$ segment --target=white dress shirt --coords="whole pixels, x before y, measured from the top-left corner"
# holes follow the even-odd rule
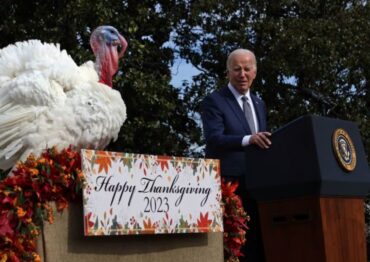
[[[255,126],[256,132],[258,132],[258,123],[256,114],[255,110],[250,94],[250,90],[248,89],[247,93],[243,95],[241,94],[229,83],[228,86],[229,90],[231,91],[238,103],[242,110],[243,110],[243,104],[242,97],[245,96],[248,98],[248,102],[252,111],[253,119]],[[245,146],[249,145],[251,135],[245,135],[242,140],[241,144],[243,145],[241,146]]]

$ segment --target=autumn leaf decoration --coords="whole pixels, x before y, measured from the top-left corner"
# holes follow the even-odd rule
[[[154,234],[155,232],[155,225],[156,224],[152,223],[150,218],[149,217],[147,221],[143,220],[144,228],[144,230],[142,232],[145,234]]]
[[[201,218],[197,219],[198,228],[200,232],[208,232],[209,230],[209,226],[210,226],[212,222],[213,221],[208,219],[208,212],[207,212],[203,215],[201,211],[200,216],[200,217]]]
[[[102,151],[97,151],[96,154],[95,165],[96,163],[99,167],[98,173],[100,173],[104,170],[105,174],[106,173],[107,175],[108,171],[112,165],[111,157],[108,152]]]
[[[11,226],[10,223],[8,216],[8,214],[4,213],[3,212],[0,216],[0,236],[4,236],[13,234],[14,232],[14,231]]]
[[[85,227],[85,235],[88,235],[89,234],[88,230],[89,232],[93,227],[95,223],[92,220],[91,222],[92,212],[89,212],[86,216],[85,214],[84,220],[86,221],[84,221],[86,226]]]
[[[168,170],[169,169],[169,165],[168,161],[172,158],[169,156],[158,156],[157,161],[158,162],[160,166],[162,171],[166,170],[164,169]]]
[[[224,204],[224,255],[225,261],[230,262],[235,262],[239,261],[239,257],[245,255],[240,251],[241,247],[245,244],[246,240],[246,232],[248,229],[247,223],[250,219],[243,207],[241,199],[235,192],[239,185],[239,182],[227,182],[222,179],[222,200]]]
[[[36,241],[37,237],[40,233],[40,226],[43,221],[54,223],[53,210],[49,202],[55,202],[58,211],[61,211],[67,207],[69,202],[77,198],[81,191],[82,178],[80,155],[75,151],[69,148],[59,152],[54,148],[46,150],[41,157],[36,158],[32,155],[24,162],[18,163],[12,175],[0,181],[0,261],[10,261],[14,262],[23,261],[41,261],[39,256],[36,252]]]
[[[81,192],[81,187],[83,183],[83,175],[81,171],[81,161],[79,153],[70,148],[60,151],[53,148],[46,150],[39,159],[31,155],[25,162],[20,162],[11,175],[0,181],[0,261],[29,261],[40,262],[40,257],[36,252],[36,240],[39,234],[42,221],[53,223],[53,211],[49,202],[55,202],[58,211],[65,209],[70,201],[74,200]],[[239,261],[238,257],[243,255],[240,251],[241,246],[245,243],[245,235],[249,218],[244,210],[239,196],[234,193],[239,184],[222,181],[222,200],[224,204],[224,251],[226,261]],[[110,155],[102,151],[97,151],[95,164],[99,165],[99,170],[107,172],[113,163]],[[208,213],[198,215],[197,223],[200,232],[207,232],[212,222]],[[153,233],[158,225],[147,218],[143,225],[145,233]],[[172,232],[172,221],[167,212],[162,224],[166,227],[165,232]],[[84,218],[89,228],[95,226],[90,213]],[[161,163],[162,170],[168,168],[164,157]],[[134,230],[140,229],[138,223]],[[114,228],[121,228],[115,224]]]

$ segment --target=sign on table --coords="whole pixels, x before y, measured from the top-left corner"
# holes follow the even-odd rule
[[[220,203],[221,199],[221,186],[219,161],[214,159],[203,159],[123,153],[88,150],[82,150],[82,165],[85,181],[83,188],[84,218],[85,235],[116,235],[139,234],[176,233],[223,232],[222,212]]]

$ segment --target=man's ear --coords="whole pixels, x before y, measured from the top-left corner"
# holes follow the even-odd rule
[[[256,78],[257,74],[257,70],[254,70],[254,75],[253,80]]]

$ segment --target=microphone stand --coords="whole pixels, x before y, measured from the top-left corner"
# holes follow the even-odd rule
[[[298,91],[306,95],[307,95],[315,100],[320,104],[322,108],[322,112],[323,116],[336,116],[334,110],[337,105],[337,104],[327,97],[323,95],[317,91],[311,89],[305,88],[297,88]]]

